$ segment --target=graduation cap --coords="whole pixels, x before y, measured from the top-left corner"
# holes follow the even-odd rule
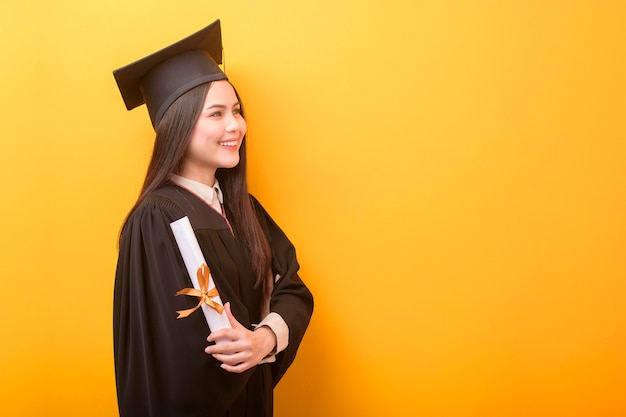
[[[222,62],[222,49],[220,21],[216,20],[207,27],[163,49],[126,66],[113,71],[114,76],[128,110],[132,109],[145,103],[147,107],[153,126],[157,125],[165,112],[175,100],[188,91],[201,84],[218,80],[224,80],[228,78],[219,67]]]

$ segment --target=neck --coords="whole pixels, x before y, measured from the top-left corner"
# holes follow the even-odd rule
[[[200,171],[196,170],[186,169],[184,167],[178,175],[183,177],[206,185],[212,187],[215,183],[215,171],[204,170]]]

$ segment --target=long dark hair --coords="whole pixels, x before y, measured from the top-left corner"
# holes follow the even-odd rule
[[[211,82],[196,87],[181,96],[169,107],[156,127],[156,137],[152,155],[140,195],[124,221],[123,231],[130,216],[151,192],[170,184],[170,175],[180,173],[184,158],[185,152],[189,145],[194,128],[199,117],[207,94],[211,86]],[[217,169],[216,176],[234,217],[231,221],[237,234],[243,241],[251,257],[253,270],[257,278],[255,286],[263,285],[264,302],[268,301],[273,280],[271,272],[271,251],[267,240],[257,219],[248,191],[246,173],[246,143],[245,136],[240,149],[240,160],[238,165],[229,169]],[[235,93],[241,105],[241,100],[235,88]],[[242,104],[242,116],[244,116]]]

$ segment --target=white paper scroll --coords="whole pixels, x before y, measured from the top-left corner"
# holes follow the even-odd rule
[[[197,239],[187,216],[175,221],[169,224],[171,228],[184,262],[194,288],[200,290],[197,274],[198,268],[206,262],[199,246]],[[224,310],[221,314],[214,309],[203,303],[201,307],[207,322],[211,331],[215,331],[219,329],[232,327],[231,326]],[[216,286],[215,285],[212,276],[209,275],[208,291]],[[222,306],[223,304],[219,295],[211,299]]]

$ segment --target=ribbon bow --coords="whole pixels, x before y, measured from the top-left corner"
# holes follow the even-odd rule
[[[219,313],[222,314],[224,307],[211,299],[219,295],[216,287],[214,287],[210,290],[208,290],[209,277],[210,273],[209,267],[204,263],[197,269],[197,276],[200,289],[190,288],[185,288],[176,292],[176,295],[185,295],[194,296],[199,299],[199,303],[193,308],[185,310],[177,310],[178,315],[177,319],[187,317],[196,310],[204,303]]]

